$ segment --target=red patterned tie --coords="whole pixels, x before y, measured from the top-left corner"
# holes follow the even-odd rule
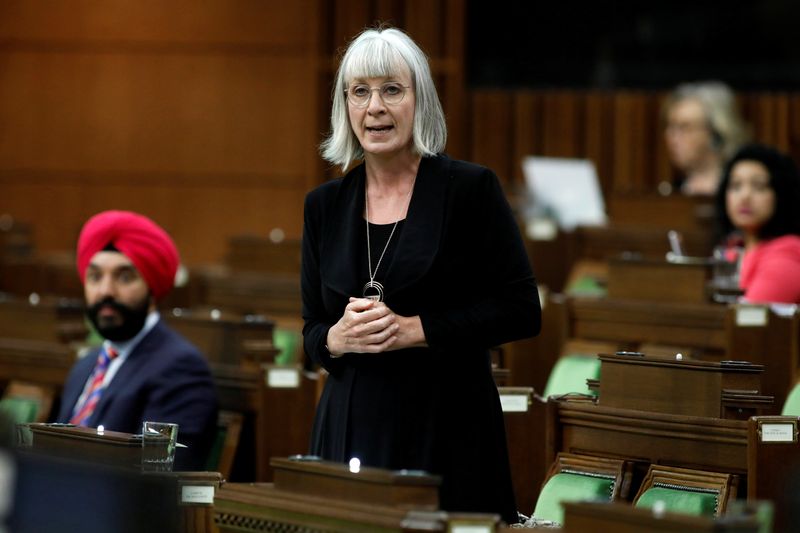
[[[108,347],[99,353],[95,367],[92,375],[91,386],[82,405],[76,405],[72,418],[70,419],[70,423],[80,426],[86,426],[87,422],[94,410],[100,398],[105,387],[103,383],[110,361],[117,357],[118,353],[112,347]]]

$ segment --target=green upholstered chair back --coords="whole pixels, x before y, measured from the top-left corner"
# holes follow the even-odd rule
[[[593,500],[611,501],[614,491],[616,480],[614,475],[596,474],[581,472],[562,471],[549,478],[540,492],[533,515],[536,520],[545,520],[563,524],[564,520],[564,513],[561,503],[566,502]]]
[[[551,371],[546,384],[543,396],[546,397],[572,393],[595,394],[587,387],[586,380],[599,378],[600,368],[600,359],[595,355],[572,354],[560,357]]]
[[[562,503],[569,502],[591,500],[611,501],[627,498],[631,478],[630,465],[622,460],[560,452],[550,467],[533,512],[533,518],[538,521],[549,521],[563,524],[564,514]]]
[[[785,416],[800,416],[800,383],[798,383],[792,389],[784,403],[781,414]]]
[[[296,354],[301,335],[298,331],[276,327],[273,332],[273,341],[274,345],[279,352],[276,356],[275,363],[279,365],[286,365],[296,363]]]
[[[651,488],[647,490],[640,496],[635,505],[636,507],[651,508],[658,502],[663,502],[663,511],[700,516],[714,516],[718,513],[719,503],[719,491],[711,489],[690,488],[657,483]]]
[[[30,423],[35,421],[39,410],[39,403],[36,399],[19,397],[10,397],[0,400],[0,412],[3,413],[4,419],[15,424],[20,423]]]
[[[719,516],[726,510],[728,500],[735,497],[739,477],[729,474],[658,465],[651,465],[633,502],[636,507],[651,508],[661,501],[665,511],[700,516]]]

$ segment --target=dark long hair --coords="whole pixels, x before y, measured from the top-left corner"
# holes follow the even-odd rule
[[[747,160],[759,162],[767,168],[769,175],[769,185],[775,194],[775,206],[773,215],[757,232],[759,239],[768,239],[789,234],[800,234],[800,175],[796,164],[790,157],[773,148],[758,144],[749,144],[742,147],[726,164],[721,182],[715,196],[715,203],[717,222],[718,241],[722,241],[736,230],[728,215],[726,207],[726,195],[733,167],[740,161]]]

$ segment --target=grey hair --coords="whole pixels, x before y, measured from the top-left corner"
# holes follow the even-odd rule
[[[447,131],[445,118],[432,77],[426,55],[406,33],[395,28],[367,29],[354,38],[345,52],[336,75],[332,92],[331,132],[319,147],[323,158],[334,165],[340,165],[344,171],[353,161],[363,159],[364,152],[350,124],[345,93],[348,83],[351,79],[395,76],[408,69],[411,76],[416,99],[412,136],[414,151],[421,156],[431,156],[443,151],[446,143]]]
[[[733,91],[724,83],[717,81],[707,81],[705,82],[684,83],[675,88],[666,103],[665,114],[677,102],[688,99],[693,99],[699,102],[704,110],[707,122],[712,133],[716,138],[716,148],[725,159],[729,159],[738,149],[743,144],[749,140],[750,136],[747,126],[739,113]]]

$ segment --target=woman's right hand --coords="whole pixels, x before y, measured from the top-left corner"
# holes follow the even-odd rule
[[[327,348],[331,355],[336,357],[346,353],[379,353],[385,351],[395,343],[397,339],[396,333],[399,327],[396,315],[383,303],[368,299],[351,297],[342,316],[336,324],[329,329],[327,337]]]

